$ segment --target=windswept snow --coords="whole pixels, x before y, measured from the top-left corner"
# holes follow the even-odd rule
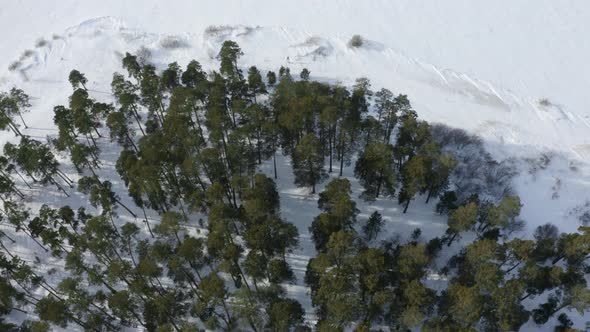
[[[161,67],[174,60],[183,65],[193,58],[201,61],[206,69],[215,69],[218,65],[215,58],[222,42],[227,39],[237,40],[245,54],[241,61],[243,66],[257,65],[263,70],[276,70],[280,65],[290,66],[294,74],[306,66],[311,72],[313,78],[351,85],[357,77],[364,76],[370,79],[374,88],[386,87],[397,93],[407,94],[421,117],[427,120],[465,129],[484,138],[488,148],[497,159],[516,158],[521,172],[515,183],[525,205],[523,215],[532,230],[535,225],[551,222],[558,223],[563,230],[574,231],[580,224],[567,212],[590,198],[590,172],[587,164],[590,160],[590,120],[563,105],[540,101],[534,97],[519,95],[505,88],[466,74],[419,61],[381,43],[370,39],[360,48],[349,48],[348,37],[331,37],[277,26],[215,25],[198,32],[175,34],[148,33],[128,26],[121,18],[103,17],[88,20],[71,27],[48,40],[45,46],[34,48],[15,71],[4,72],[3,90],[17,84],[33,97],[33,110],[26,117],[33,125],[28,135],[43,137],[50,133],[42,131],[52,128],[52,106],[66,102],[69,91],[66,75],[73,67],[87,74],[92,95],[98,99],[107,98],[110,90],[109,84],[113,71],[121,71],[120,60],[124,52],[143,48],[151,53],[151,61]],[[552,160],[539,174],[529,174],[530,163],[551,150]],[[557,197],[551,188],[557,178],[561,183]]]
[[[109,102],[112,72],[122,71],[120,61],[125,52],[150,51],[150,61],[161,68],[174,60],[183,66],[192,59],[199,60],[207,70],[217,69],[216,55],[224,39],[236,40],[245,53],[239,63],[245,68],[255,65],[264,72],[288,65],[295,76],[303,68],[309,68],[313,79],[349,85],[360,76],[369,78],[374,89],[385,87],[396,93],[407,94],[421,118],[464,129],[483,138],[487,148],[498,161],[509,160],[518,170],[514,185],[524,204],[521,215],[528,225],[522,236],[529,236],[536,225],[553,222],[564,231],[576,231],[584,212],[590,211],[590,132],[590,100],[586,97],[590,79],[590,47],[586,34],[590,27],[590,5],[584,2],[524,0],[510,2],[454,1],[437,2],[407,1],[244,1],[221,0],[210,2],[145,0],[141,1],[5,0],[0,7],[0,27],[3,34],[0,50],[0,92],[16,85],[32,96],[33,108],[24,117],[30,127],[24,133],[40,140],[55,135],[52,106],[66,103],[71,90],[66,76],[74,68],[86,74],[91,97]],[[308,258],[314,254],[307,227],[318,213],[315,198],[294,186],[288,159],[280,158],[279,186],[284,217],[299,227],[302,246],[290,259],[299,281],[287,290],[307,307],[311,308],[302,280]],[[419,197],[404,216],[393,200],[380,200],[370,205],[361,202],[362,220],[378,209],[387,221],[388,236],[398,233],[406,236],[419,226],[426,238],[441,234],[446,228],[445,219],[434,214],[433,203],[424,205]],[[114,180],[114,187],[126,198],[126,189],[116,178],[113,168],[119,149],[105,140],[100,143],[106,165],[100,174]],[[80,205],[85,197],[76,195],[66,200],[56,192],[33,190],[31,205],[37,207],[42,203]],[[361,48],[349,48],[348,41],[356,33],[367,40]],[[356,198],[360,192],[358,184],[352,177],[352,166],[344,171],[353,183]],[[10,132],[0,133],[0,141],[15,140]],[[28,247],[18,248],[25,254],[36,245],[25,241]]]

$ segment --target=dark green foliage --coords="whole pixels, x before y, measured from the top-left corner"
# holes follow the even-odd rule
[[[453,210],[457,208],[457,201],[458,199],[456,193],[453,191],[447,191],[442,194],[439,201],[436,206],[436,211],[440,214],[448,213]]]
[[[287,331],[303,323],[303,319],[304,311],[300,303],[292,299],[280,299],[271,303],[268,314],[269,314],[269,318],[268,327],[276,331]]]
[[[21,114],[28,112],[28,109],[31,105],[29,96],[22,90],[14,87],[7,93],[0,92],[0,130],[5,130],[8,128],[12,130],[17,136],[22,136],[22,134],[18,128],[18,126],[14,121],[14,117],[18,115],[20,118],[25,128],[28,128]]]
[[[263,94],[267,93],[266,87],[262,79],[262,77],[258,69],[253,65],[248,71],[248,87],[250,91],[251,96],[252,96],[256,99],[256,95]]]
[[[48,321],[54,324],[63,328],[67,326],[68,321],[68,317],[66,304],[64,301],[58,300],[51,296],[40,299],[36,306],[36,310],[41,320]]]
[[[315,218],[310,228],[315,246],[318,251],[322,251],[333,233],[340,231],[352,231],[353,226],[356,221],[356,217],[359,211],[356,207],[356,203],[350,197],[351,191],[350,182],[346,179],[334,179],[326,186],[325,190],[321,193],[318,202],[318,206],[323,212]]]
[[[88,90],[87,89],[85,85],[87,82],[85,75],[74,69],[70,73],[68,77],[68,79],[74,90],[78,89],[81,86],[84,90]]]
[[[380,213],[376,211],[371,214],[371,215],[363,227],[363,232],[367,241],[374,240],[378,236],[380,232],[384,222]]]
[[[324,167],[324,157],[321,152],[320,142],[311,133],[302,137],[293,154],[293,170],[295,178],[295,184],[299,186],[308,186],[312,187],[312,193],[315,193],[316,189],[316,185],[327,177]]]
[[[269,86],[273,86],[275,85],[277,80],[276,75],[273,71],[268,71],[266,76],[267,78],[267,83]]]
[[[306,68],[305,68],[301,71],[300,76],[300,78],[303,80],[308,81],[310,77],[310,71]]]
[[[382,194],[389,196],[393,195],[395,191],[396,177],[394,166],[393,152],[393,148],[390,144],[374,143],[367,146],[364,151],[357,160],[354,172],[359,181],[364,188],[363,197],[368,200],[374,200]]]

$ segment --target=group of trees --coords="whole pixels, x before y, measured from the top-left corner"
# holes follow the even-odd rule
[[[254,66],[244,73],[238,63],[242,53],[236,42],[225,41],[218,55],[220,70],[208,73],[194,60],[183,69],[175,62],[162,71],[127,52],[122,61],[125,74],[114,73],[111,85],[114,104],[96,101],[90,96],[85,75],[74,69],[68,76],[73,90],[67,105],[53,108],[58,135],[46,144],[22,134],[17,118],[30,106],[28,96],[16,88],[0,96],[2,128],[20,136],[20,144],[6,143],[0,163],[1,219],[31,239],[39,250],[63,265],[64,274],[51,280],[13,251],[14,237],[0,230],[0,316],[20,311],[36,318],[17,326],[0,317],[1,331],[47,331],[53,326],[78,326],[87,331],[113,331],[132,326],[151,331],[245,330],[262,331],[309,331],[312,327],[301,304],[287,293],[285,286],[297,280],[287,258],[299,245],[298,229],[281,215],[276,154],[281,152],[291,160],[296,185],[310,188],[312,193],[333,173],[332,179],[318,196],[319,214],[308,229],[318,254],[309,261],[305,275],[317,319],[316,330],[337,332],[344,329],[405,331],[416,327],[429,331],[516,330],[530,319],[541,325],[565,308],[584,312],[590,305],[590,293],[585,280],[590,249],[590,229],[582,228],[579,233],[561,234],[551,224],[538,228],[534,240],[511,239],[510,234],[519,227],[520,199],[512,195],[496,201],[463,194],[449,181],[458,161],[434,139],[430,125],[418,118],[407,97],[383,89],[373,94],[368,80],[359,78],[351,89],[311,80],[307,68],[295,79],[287,67],[264,75]],[[411,201],[419,195],[439,199],[436,210],[449,216],[446,235],[425,240],[418,228],[410,238],[381,241],[385,220],[378,211],[361,221],[349,180],[342,176],[354,161],[353,171],[363,188],[362,199],[369,200],[397,198],[405,214]],[[52,185],[68,196],[74,188],[88,197],[88,208],[44,205],[34,211],[21,203],[26,196],[19,186]],[[115,168],[134,204],[129,204],[114,191],[112,179],[101,179],[101,140],[109,139],[121,147]],[[61,170],[53,151],[67,154],[79,175],[76,183]],[[442,292],[429,287],[428,276],[437,265],[449,282]],[[573,323],[561,313],[557,330],[567,331]],[[271,177],[258,172],[259,166],[267,161],[274,166]],[[145,227],[119,217],[121,208],[133,218],[142,219]],[[526,300],[542,294],[548,297],[536,308]],[[458,253],[440,267],[446,250]],[[466,234],[473,241],[457,241]],[[156,211],[159,220],[147,217]]]
[[[480,201],[476,198],[451,210],[448,216],[448,227],[445,236],[422,240],[420,229],[416,229],[408,240],[387,240],[375,245],[374,240],[382,230],[383,222],[380,212],[374,212],[360,227],[356,227],[358,211],[351,195],[348,179],[333,179],[319,196],[318,207],[323,211],[314,221],[309,229],[319,254],[309,261],[305,281],[311,290],[312,301],[317,310],[319,320],[316,326],[321,331],[342,330],[353,326],[356,331],[368,331],[381,328],[404,332],[416,326],[425,331],[514,331],[530,320],[541,326],[565,307],[582,315],[590,306],[590,290],[587,286],[588,262],[590,255],[590,228],[582,227],[579,233],[562,234],[551,224],[539,226],[532,240],[513,239],[508,236],[521,226],[519,218],[521,204],[518,196],[508,196],[496,204]],[[439,272],[449,277],[447,287],[440,293],[428,287],[428,275],[443,251],[450,247],[458,237],[466,233],[475,239],[460,248]],[[556,331],[573,331],[571,319],[562,311]],[[547,293],[549,299],[536,307],[526,300]]]

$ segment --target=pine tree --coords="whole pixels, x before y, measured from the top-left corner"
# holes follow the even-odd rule
[[[322,251],[332,234],[341,230],[349,232],[353,230],[353,226],[356,221],[356,217],[359,211],[356,207],[356,203],[350,197],[351,191],[350,182],[346,179],[334,179],[326,186],[325,190],[321,193],[318,202],[318,206],[323,212],[315,218],[310,228],[313,240],[317,250]]]
[[[206,74],[203,70],[201,64],[195,60],[191,60],[187,65],[185,70],[181,76],[181,82],[186,86],[191,88],[195,88],[201,90],[204,84],[206,87],[207,79]]]
[[[182,71],[178,63],[174,62],[168,65],[167,69],[162,72],[161,79],[161,83],[164,89],[170,92],[180,85],[180,81],[182,76]]]
[[[28,108],[31,106],[29,97],[22,89],[12,88],[9,93],[0,93],[0,129],[5,130],[9,128],[18,136],[22,136],[17,124],[15,123],[13,118],[17,115],[19,116],[25,128],[28,128],[22,116],[23,113],[28,112]]]
[[[148,109],[148,119],[151,124],[146,127],[156,128],[162,126],[165,111],[163,102],[164,96],[164,87],[161,78],[157,75],[155,66],[150,65],[144,65],[140,74],[141,79],[139,84],[140,90],[141,104]]]
[[[272,301],[269,307],[268,312],[269,317],[268,326],[272,331],[287,331],[302,325],[304,321],[304,310],[300,303],[296,300],[286,298],[288,299],[279,299]]]
[[[398,198],[399,204],[405,204],[403,212],[406,214],[409,204],[415,195],[426,190],[427,186],[427,178],[429,171],[431,168],[431,160],[423,155],[416,155],[406,162],[401,171],[401,189]]]
[[[248,87],[250,96],[254,97],[254,101],[256,104],[256,96],[267,93],[266,87],[263,81],[259,70],[253,65],[248,71]]]
[[[56,181],[56,177],[60,178],[70,186],[72,185],[72,181],[58,168],[59,164],[48,146],[38,141],[23,136],[18,146],[8,143],[4,145],[4,154],[16,165],[18,165],[23,172],[36,183],[45,184],[50,183],[54,185],[67,196],[69,196],[63,187]]]
[[[449,179],[453,170],[457,164],[457,162],[450,154],[442,154],[438,145],[433,142],[429,142],[422,147],[422,152],[426,157],[428,167],[426,177],[426,186],[422,188],[421,192],[422,194],[427,193],[426,203],[428,203],[431,197],[436,197],[449,188]]]
[[[293,164],[293,170],[295,178],[295,184],[299,186],[312,186],[312,194],[316,192],[316,185],[326,178],[326,174],[324,168],[324,157],[321,152],[321,147],[316,137],[312,134],[308,134],[302,137],[293,154],[292,160]]]
[[[393,99],[393,93],[386,89],[382,89],[375,93],[376,101],[375,105],[377,112],[377,120],[381,125],[381,131],[379,131],[383,133],[383,141],[385,144],[389,144],[391,140],[391,136],[394,128],[397,122],[397,107],[396,103]]]
[[[75,69],[70,72],[68,79],[74,90],[78,89],[80,86],[85,90],[87,90],[86,86],[87,80],[84,74]]]
[[[267,84],[272,87],[273,86],[276,84],[277,78],[275,72],[271,71],[268,71],[266,76],[267,78]]]
[[[334,153],[336,149],[335,143],[337,128],[339,117],[338,111],[337,107],[333,106],[326,106],[322,111],[319,117],[320,124],[326,128],[327,134],[328,145],[327,154],[329,158],[329,168],[328,172],[332,174],[333,163],[333,159]]]
[[[238,59],[244,54],[236,42],[230,40],[226,40],[222,45],[221,49],[217,56],[220,61],[220,72],[227,77],[232,77],[239,74],[239,69],[237,63]]]
[[[394,194],[396,182],[396,176],[394,168],[393,148],[390,144],[374,143],[367,146],[363,152],[359,157],[355,165],[355,175],[364,188],[363,197],[368,200],[373,200],[377,198],[382,194],[389,196]]]
[[[131,77],[135,78],[138,83],[141,79],[142,73],[141,74],[142,67],[138,61],[136,56],[133,55],[127,52],[123,58],[122,60],[122,64],[123,68],[127,70],[129,77]]]
[[[430,140],[430,132],[428,123],[418,120],[417,113],[412,108],[406,95],[400,95],[393,100],[400,114],[399,118],[400,124],[396,139],[396,143],[394,147],[394,155],[397,162],[398,169],[401,169],[404,163],[419,152],[420,148]]]
[[[380,232],[384,222],[381,215],[378,211],[374,211],[363,226],[363,232],[367,241],[372,241],[378,236]]]
[[[446,244],[450,246],[457,236],[462,232],[472,229],[475,225],[477,221],[478,215],[478,206],[472,202],[458,208],[450,212],[448,220],[448,224],[449,228],[446,232],[451,236]]]
[[[310,77],[310,72],[307,68],[303,68],[300,74],[300,78],[305,81],[308,81]]]
[[[354,244],[354,236],[351,232],[339,231],[332,234],[326,245],[326,251],[313,260],[309,267],[319,275],[318,289],[314,290],[312,296],[314,304],[319,307],[320,318],[317,324],[318,330],[342,330],[362,316],[362,299],[356,287],[355,268],[358,249]]]

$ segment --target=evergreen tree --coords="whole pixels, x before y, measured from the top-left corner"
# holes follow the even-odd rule
[[[138,62],[137,56],[135,56],[127,52],[126,53],[122,60],[122,64],[123,68],[127,70],[129,77],[133,77],[138,83],[141,79],[141,74],[142,76],[141,70],[142,65]]]
[[[84,74],[75,69],[70,72],[68,79],[74,90],[78,89],[81,85],[84,90],[87,90],[86,86],[87,80]]]
[[[28,112],[28,108],[31,106],[29,97],[23,90],[16,88],[12,88],[9,93],[0,93],[0,129],[5,130],[9,128],[18,136],[22,136],[22,134],[18,128],[18,126],[14,121],[14,117],[18,115],[25,128],[28,128],[22,116],[23,113]]]
[[[389,144],[391,140],[391,136],[394,128],[397,122],[397,106],[393,99],[393,93],[386,89],[382,89],[375,93],[376,101],[375,105],[377,112],[377,120],[381,125],[381,131],[379,131],[383,133],[383,141],[385,144]]]
[[[256,96],[267,93],[266,87],[262,79],[262,77],[258,69],[253,65],[248,71],[248,88],[251,96],[254,98],[254,102],[256,102]]]
[[[272,87],[273,86],[275,85],[277,80],[276,75],[273,71],[268,71],[266,76],[267,78],[267,84]]]
[[[337,231],[330,236],[326,246],[326,251],[312,261],[310,268],[320,275],[318,288],[312,291],[313,303],[319,307],[318,311],[320,318],[317,324],[317,330],[339,330],[343,329],[353,322],[362,317],[362,299],[359,292],[357,292],[355,276],[356,256],[359,250],[354,244],[354,234],[343,231]]]
[[[458,208],[450,212],[448,220],[448,224],[449,228],[447,231],[450,237],[447,244],[450,246],[451,244],[460,233],[472,229],[477,222],[478,214],[478,205],[472,202]]]
[[[401,188],[398,197],[399,204],[405,204],[404,207],[403,213],[406,213],[408,208],[409,204],[416,194],[420,192],[424,192],[427,187],[427,178],[429,171],[431,168],[431,160],[423,155],[416,155],[406,162],[401,171]]]
[[[7,142],[4,146],[4,153],[14,164],[18,165],[23,172],[36,183],[45,184],[50,183],[54,185],[67,196],[68,195],[64,188],[56,181],[56,177],[60,178],[69,185],[72,185],[72,181],[58,168],[59,164],[48,146],[38,141],[23,136],[18,146]]]
[[[420,148],[430,140],[430,133],[428,123],[418,120],[417,113],[412,108],[406,95],[400,95],[393,100],[400,114],[399,119],[400,123],[394,148],[394,154],[399,169],[401,169],[402,165],[409,159],[418,153]]]
[[[384,222],[381,215],[378,211],[374,211],[363,226],[363,232],[367,241],[372,241],[378,236],[380,232]]]
[[[161,83],[164,89],[170,92],[180,85],[180,81],[182,76],[182,71],[178,63],[174,62],[169,64],[166,70],[164,70],[162,74]]]
[[[312,194],[316,192],[316,185],[326,178],[326,174],[324,168],[324,157],[321,152],[321,147],[316,137],[312,134],[309,134],[302,137],[293,154],[292,162],[295,179],[295,184],[299,186],[312,186]]]
[[[374,143],[367,146],[357,160],[355,167],[355,175],[364,188],[363,197],[368,200],[373,200],[377,198],[382,194],[390,196],[395,192],[396,176],[394,168],[393,148],[390,144]]]
[[[152,131],[156,128],[162,126],[165,111],[164,106],[164,86],[161,77],[157,75],[155,66],[150,65],[144,65],[141,69],[139,76],[141,79],[139,83],[140,90],[141,104],[148,109],[148,119],[150,123],[146,125],[148,129],[153,128]]]
[[[356,203],[350,197],[351,191],[350,182],[346,179],[334,179],[326,186],[325,190],[321,193],[318,202],[318,206],[323,212],[315,218],[310,228],[310,231],[317,250],[322,251],[332,234],[341,230],[349,232],[353,230],[353,226],[356,221],[356,217],[359,212],[356,207]]]
[[[308,81],[310,77],[310,72],[307,68],[303,68],[303,69],[300,74],[300,78],[305,81]]]
[[[140,98],[137,94],[138,87],[130,82],[124,79],[123,75],[116,73],[114,73],[111,85],[113,95],[115,96],[117,101],[120,106],[120,111],[126,119],[130,118],[134,118],[142,134],[146,135],[142,125],[142,119],[138,111],[139,107],[138,105]]]

